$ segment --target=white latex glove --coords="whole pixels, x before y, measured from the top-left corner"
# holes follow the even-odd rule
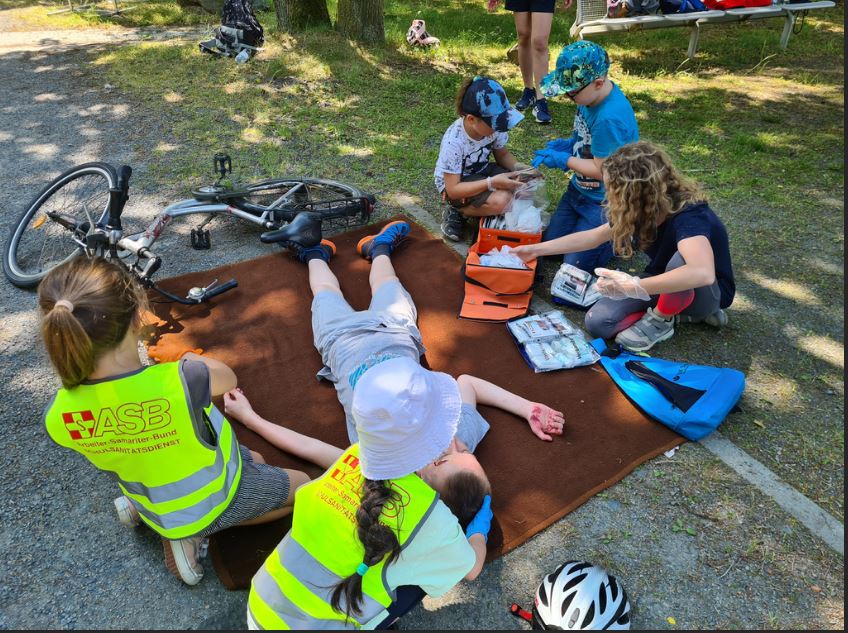
[[[596,268],[594,272],[598,276],[597,289],[602,296],[616,300],[622,300],[628,298],[632,298],[644,300],[650,300],[650,296],[646,290],[641,286],[639,277],[633,276],[621,271],[612,270],[604,268]]]

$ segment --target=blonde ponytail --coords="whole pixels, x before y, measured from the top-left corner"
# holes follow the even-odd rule
[[[41,282],[38,289],[39,306],[42,313],[41,331],[48,356],[66,388],[73,388],[85,380],[94,370],[97,361],[103,353],[119,346],[131,326],[139,326],[139,316],[147,307],[147,300],[143,290],[128,271],[122,266],[104,259],[78,257],[52,270]]]

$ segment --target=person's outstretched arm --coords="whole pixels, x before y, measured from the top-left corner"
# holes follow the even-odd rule
[[[524,262],[530,261],[539,257],[577,252],[591,249],[612,240],[612,231],[608,222],[595,228],[577,232],[551,240],[533,244],[520,245],[512,248],[510,252],[520,257]]]
[[[553,441],[551,435],[559,435],[563,434],[564,414],[540,403],[533,402],[506,390],[485,380],[470,375],[461,375],[456,379],[460,389],[462,401],[475,407],[479,404],[488,405],[502,409],[525,419],[535,435],[544,441]]]
[[[328,468],[337,461],[342,454],[343,450],[317,439],[296,432],[292,430],[272,423],[258,415],[253,409],[249,401],[240,389],[236,388],[224,394],[224,403],[225,413],[260,435],[273,445],[291,454],[314,463],[324,469]]]

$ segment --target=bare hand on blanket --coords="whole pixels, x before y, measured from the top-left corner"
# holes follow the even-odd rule
[[[249,428],[251,428],[250,421],[257,416],[249,401],[239,387],[224,393],[224,411],[226,415],[234,418]]]
[[[539,403],[531,403],[531,407],[530,412],[527,416],[527,420],[530,427],[534,434],[541,439],[547,441],[553,441],[551,435],[562,435],[564,424],[564,416],[562,412],[554,410],[546,405]]]
[[[628,298],[640,299],[645,301],[650,300],[650,296],[640,284],[640,278],[635,276],[630,275],[622,271],[612,270],[604,268],[596,268],[595,273],[599,278],[596,286],[599,293],[605,297],[616,300],[622,300]]]

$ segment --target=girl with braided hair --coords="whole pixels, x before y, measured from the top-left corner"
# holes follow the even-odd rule
[[[722,222],[709,206],[699,186],[679,173],[662,149],[645,140],[623,146],[603,162],[602,173],[607,193],[607,222],[596,228],[538,244],[515,247],[512,251],[526,261],[542,256],[582,251],[610,241],[618,255],[629,259],[637,249],[647,254],[650,260],[642,276],[633,276],[620,271],[597,267],[598,289],[603,297],[586,314],[585,325],[593,337],[611,338],[632,351],[645,351],[674,335],[674,324],[703,322],[719,329],[728,323],[725,309],[734,301],[735,285],[727,232]]]

